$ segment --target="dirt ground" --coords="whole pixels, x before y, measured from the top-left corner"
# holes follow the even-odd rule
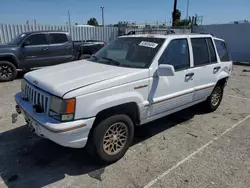
[[[59,146],[46,139],[42,139],[32,133],[26,127],[23,119],[20,115],[16,123],[12,123],[11,114],[15,112],[14,94],[20,90],[20,79],[6,83],[0,83],[0,187],[34,188],[43,187],[57,187],[64,188],[68,187],[105,188],[150,188],[172,187],[179,188],[250,188],[250,182],[250,73],[243,70],[250,70],[250,66],[238,66],[234,66],[233,74],[225,90],[221,106],[213,113],[203,113],[199,107],[193,107],[156,121],[136,129],[136,136],[132,145],[127,153],[120,161],[108,166],[101,166],[97,164],[88,157],[84,149],[72,149]]]

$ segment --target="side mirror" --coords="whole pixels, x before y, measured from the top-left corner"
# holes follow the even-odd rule
[[[30,45],[30,41],[26,41],[28,40],[24,41],[22,45],[23,47],[26,46]]]
[[[171,65],[164,64],[160,64],[157,71],[158,72],[158,76],[174,76],[175,74],[175,68]]]

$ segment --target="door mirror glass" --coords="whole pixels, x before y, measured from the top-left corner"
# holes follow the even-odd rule
[[[158,72],[158,76],[174,76],[175,74],[175,70],[174,66],[166,64],[160,64],[157,71]]]

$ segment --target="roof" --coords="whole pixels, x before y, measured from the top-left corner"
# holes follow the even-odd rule
[[[186,37],[190,36],[197,37],[214,37],[210,34],[202,34],[192,33],[188,33],[186,34],[168,34],[164,35],[156,34],[143,34],[127,35],[121,36],[118,38],[133,37],[138,37],[151,38],[149,37],[158,38],[162,38],[164,39],[174,37],[172,38],[181,37]]]
[[[34,31],[24,32],[24,34],[31,34],[38,33],[47,32],[54,33],[52,32],[59,33],[69,33],[67,31],[53,30],[45,30],[43,31]]]

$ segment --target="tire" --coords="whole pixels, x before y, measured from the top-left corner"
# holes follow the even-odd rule
[[[79,60],[87,59],[91,57],[92,56],[88,54],[84,54],[80,56]]]
[[[223,91],[224,87],[222,84],[217,84],[214,88],[211,94],[203,104],[203,106],[207,112],[212,112],[216,110],[219,106],[222,100],[223,95]]]
[[[5,61],[0,61],[0,81],[2,82],[7,81],[11,81],[15,79],[17,75],[17,70],[15,66],[15,64],[14,66],[11,62]]]
[[[134,135],[134,126],[132,120],[126,115],[121,114],[123,115],[115,115],[107,118],[100,122],[93,130],[90,136],[87,148],[90,153],[91,151],[91,155],[96,158],[99,162],[108,164],[117,161],[122,158],[128,149],[132,142]],[[120,131],[121,135],[120,137],[119,135],[119,129]],[[111,133],[112,131],[116,132],[115,134]],[[104,138],[106,138],[105,140],[104,142]],[[112,153],[112,149],[113,147],[113,151]]]

